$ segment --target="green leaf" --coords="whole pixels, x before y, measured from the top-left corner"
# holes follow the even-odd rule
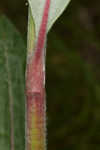
[[[48,19],[47,32],[48,32],[54,23],[57,19],[62,13],[67,6],[69,4],[70,0],[51,0],[50,7],[49,17]],[[36,31],[36,37],[38,34],[41,22],[44,9],[44,8],[46,1],[47,0],[29,0],[30,8],[31,6],[32,14],[34,19]]]
[[[26,49],[22,39],[20,35],[16,30],[14,26],[4,17],[0,17],[0,149],[3,150],[24,150],[25,144],[24,145],[25,137],[25,116],[24,118],[25,110],[25,105],[24,86],[24,73],[25,55],[25,49]],[[11,146],[11,141],[13,145],[15,146]]]

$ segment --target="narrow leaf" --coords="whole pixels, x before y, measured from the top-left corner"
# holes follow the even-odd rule
[[[25,47],[22,39],[19,34],[14,27],[9,21],[9,20],[4,17],[0,17],[0,149],[3,150],[24,150],[25,144],[25,136],[24,132],[25,128],[24,118],[25,109],[24,111],[25,106],[24,85],[24,72],[23,68],[24,68],[23,64],[25,63]]]

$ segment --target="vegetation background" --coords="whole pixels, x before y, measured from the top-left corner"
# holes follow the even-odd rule
[[[56,23],[53,27],[48,36],[47,49],[47,63],[46,68],[47,72],[46,77],[47,105],[47,111],[48,145],[48,150],[100,150],[100,1],[96,0],[95,1],[83,0],[72,0],[68,7],[60,19]],[[27,1],[23,0],[0,0],[0,17],[3,15],[7,16],[11,22],[15,25],[17,29],[23,37],[24,43],[26,43],[27,27],[27,14],[28,10]],[[16,52],[18,49],[18,56],[15,61],[14,53],[12,57],[14,60],[11,66],[16,68],[19,66],[16,62],[21,61],[19,56],[23,55],[24,59],[22,63],[25,63],[26,48],[23,46],[21,46],[21,40],[18,42],[18,37],[16,34],[15,39],[15,43],[19,43],[13,47],[14,50],[16,46]],[[11,68],[10,71],[12,70],[16,75],[16,78],[12,79],[12,83],[16,82],[17,86],[11,86],[16,91],[14,95],[17,95],[16,101],[22,96],[18,91],[18,87],[24,78],[24,71],[23,72],[20,81],[17,77],[20,76],[17,69],[15,73]],[[16,122],[20,118],[19,122],[25,122],[24,121],[22,113],[24,112],[24,103],[23,106],[19,100],[21,107],[19,110],[16,106],[14,109],[18,115],[17,114],[15,118]],[[0,128],[0,141],[6,137],[6,141],[10,137],[9,132],[9,122],[4,121],[5,129],[8,135],[2,133]],[[15,139],[19,139],[20,135],[24,135],[24,125],[25,124],[21,123],[22,126],[16,125],[16,129],[19,134],[16,133]],[[21,145],[20,141],[26,140],[23,138],[14,143],[19,143],[19,150],[24,150],[24,145]],[[8,148],[3,149],[7,142],[0,142],[0,149],[4,150],[8,150]],[[0,28],[1,32],[6,30],[7,26],[6,21]],[[5,117],[7,121],[7,108],[8,104],[5,101],[5,114],[3,118]],[[4,76],[0,68],[0,86]],[[3,96],[0,96],[0,101],[2,101],[2,97],[4,97],[5,93],[5,89],[0,88],[0,92],[4,93]],[[0,62],[2,59],[2,54],[0,50]],[[12,35],[10,30],[8,36],[8,38]],[[2,124],[2,119],[0,115],[0,124]],[[7,63],[5,59],[1,64]],[[24,64],[22,70],[26,70]],[[2,109],[2,103],[0,102],[0,106]],[[3,147],[1,149],[1,143],[2,143]],[[16,150],[18,150],[18,148],[16,145]],[[13,29],[12,25],[10,28]],[[5,41],[3,40],[3,41],[5,45]],[[24,50],[21,52],[20,50]],[[6,96],[4,100],[6,100]]]

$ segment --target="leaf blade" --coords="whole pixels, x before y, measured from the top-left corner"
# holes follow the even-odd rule
[[[49,31],[55,22],[60,16],[66,8],[68,5],[70,1],[71,0],[63,0],[63,3],[61,0],[57,0],[55,1],[56,0],[51,0],[51,4],[50,13],[48,20],[48,25],[47,29],[48,33]],[[57,3],[55,2],[57,1]]]
[[[17,149],[22,150],[24,150],[25,144],[24,136],[25,128],[24,129],[25,119],[24,115],[25,111],[24,108],[25,103],[24,84],[24,73],[23,66],[25,59],[25,46],[21,37],[20,38],[20,34],[16,31],[15,27],[11,24],[9,20],[4,17],[1,17],[0,15],[0,78],[1,76],[0,81],[0,148],[3,150],[11,150],[11,142],[10,140],[11,136],[10,137],[11,131],[11,114],[12,112],[10,112],[10,102],[11,98],[13,102],[11,105],[11,109],[13,109],[13,129],[14,133],[13,132],[14,142],[14,148],[12,148],[12,149],[17,150]],[[10,95],[11,93],[11,97]]]
[[[58,0],[51,0],[49,15],[48,19],[47,32],[49,32],[49,30],[50,30],[52,26],[60,15],[62,14],[65,9],[68,5],[70,1],[71,0],[62,0],[64,1]],[[35,1],[33,0],[29,0],[29,4],[31,9],[33,18],[35,23],[36,37],[37,38],[39,31],[42,19],[44,8],[46,1],[47,0],[41,0],[43,1],[39,0]]]

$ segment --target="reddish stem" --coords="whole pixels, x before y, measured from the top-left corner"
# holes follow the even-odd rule
[[[44,75],[43,68],[45,56],[44,54],[45,44],[46,34],[48,19],[49,10],[50,6],[50,1],[52,0],[46,0],[45,7],[44,6],[44,11],[41,24],[40,27],[38,38],[36,45],[36,46],[35,50],[34,55],[30,61],[27,68],[27,81],[26,79],[27,86],[27,90],[30,92],[28,93],[32,92],[32,93],[37,91],[39,92],[41,88],[42,85],[43,87],[44,79]],[[42,84],[40,87],[40,83]]]
[[[45,87],[44,83],[45,77],[45,72],[44,67],[45,69],[44,63],[45,57],[44,53],[45,45],[46,33],[47,29],[48,17],[50,5],[50,1],[52,0],[46,0],[44,10],[39,32],[35,50],[34,55],[31,59],[27,65],[26,80],[26,87],[27,105],[27,133],[26,133],[28,138],[27,143],[27,150],[34,150],[32,149],[39,150],[44,150],[45,148]]]

